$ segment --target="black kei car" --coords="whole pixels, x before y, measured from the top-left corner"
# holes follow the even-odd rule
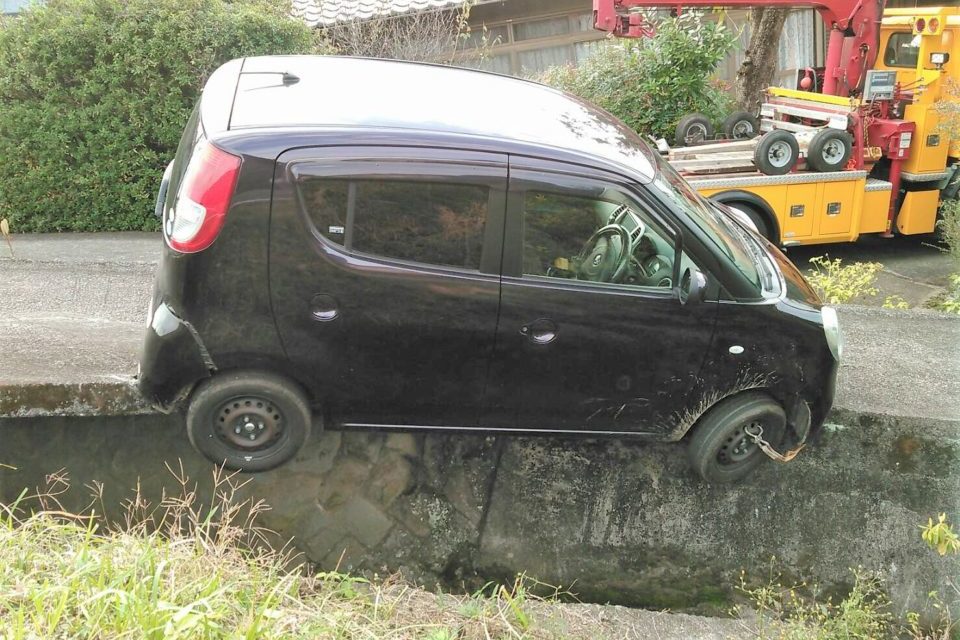
[[[292,457],[309,436],[311,425],[351,428],[564,434],[686,442],[691,465],[708,482],[730,482],[746,475],[765,457],[800,445],[819,428],[832,404],[841,346],[836,312],[822,303],[795,267],[736,212],[702,198],[634,132],[606,112],[569,95],[526,80],[436,65],[320,56],[233,59],[211,75],[165,176],[158,203],[165,241],[140,361],[139,388],[161,410],[185,407],[188,438],[210,460],[244,472],[271,469]]]

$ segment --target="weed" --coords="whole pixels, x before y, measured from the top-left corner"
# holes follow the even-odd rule
[[[960,554],[960,538],[946,519],[946,514],[942,513],[938,515],[938,520],[935,524],[932,518],[928,519],[927,525],[922,528],[922,539],[941,556]]]
[[[767,584],[757,587],[749,587],[742,575],[739,590],[747,596],[759,615],[756,631],[758,640],[776,639],[781,640],[845,640],[852,639],[875,640],[894,637],[894,619],[889,610],[890,603],[883,589],[883,582],[878,575],[858,569],[853,572],[855,582],[849,594],[837,605],[829,598],[821,600],[816,588],[804,583],[785,585],[781,583],[779,575],[773,575]]]
[[[950,282],[946,291],[930,300],[927,305],[931,308],[950,313],[956,314],[960,314],[960,273],[952,274],[949,278]]]
[[[266,544],[273,534],[256,526],[257,515],[267,508],[262,502],[238,499],[245,483],[219,470],[213,474],[213,502],[201,504],[197,487],[178,466],[170,469],[179,487],[152,505],[137,488],[125,503],[125,515],[115,522],[103,518],[103,485],[93,484],[91,505],[84,513],[71,514],[59,503],[70,482],[62,471],[50,475],[44,490],[25,491],[11,504],[0,504],[0,640],[58,637],[217,640],[229,638],[271,639],[344,638],[475,640],[490,638],[592,638],[594,623],[575,611],[561,612],[548,600],[531,593],[546,586],[522,575],[508,585],[491,583],[471,596],[426,593],[394,576],[371,580],[334,571],[316,573],[289,549],[273,550]],[[550,631],[537,621],[555,616],[562,619],[563,634]]]
[[[878,274],[883,268],[882,264],[874,262],[859,262],[843,266],[841,258],[830,259],[827,255],[810,258],[809,262],[813,265],[813,269],[808,276],[808,280],[822,298],[830,304],[840,304],[850,302],[860,298],[877,295],[878,291],[874,285]]]
[[[890,295],[885,298],[882,307],[889,309],[897,309],[904,310],[910,308],[909,304],[902,296],[896,295]]]

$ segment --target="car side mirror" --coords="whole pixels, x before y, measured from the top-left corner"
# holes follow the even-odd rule
[[[699,271],[691,268],[687,268],[682,275],[679,290],[679,297],[681,304],[698,303],[704,299],[706,288],[706,277]]]

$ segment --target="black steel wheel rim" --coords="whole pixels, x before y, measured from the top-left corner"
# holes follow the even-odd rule
[[[232,448],[247,451],[253,451],[266,449],[276,444],[284,432],[284,417],[279,407],[273,402],[265,398],[251,395],[235,397],[220,404],[214,416],[216,431],[221,440]]]
[[[723,441],[717,455],[717,460],[721,466],[730,466],[742,463],[757,453],[758,449],[757,445],[748,434],[747,430],[755,434],[761,432],[762,424],[756,420],[752,422],[740,425],[731,431]]]

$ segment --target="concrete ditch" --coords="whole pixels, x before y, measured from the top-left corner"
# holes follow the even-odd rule
[[[725,610],[741,571],[767,577],[772,556],[789,575],[815,580],[828,589],[841,589],[852,580],[851,567],[883,571],[898,610],[923,608],[927,593],[958,577],[958,563],[939,559],[919,540],[919,525],[942,511],[960,518],[960,319],[930,312],[843,307],[840,315],[847,346],[836,409],[820,439],[790,465],[769,464],[746,483],[733,487],[707,487],[692,476],[678,445],[648,446],[625,441],[434,434],[331,432],[315,436],[291,465],[250,478],[241,496],[263,499],[271,508],[260,520],[324,568],[402,572],[427,584],[470,585],[523,572],[549,583],[571,587],[583,600],[716,613]],[[210,499],[211,466],[190,448],[179,417],[150,413],[131,386],[152,268],[142,256],[156,253],[156,237],[143,237],[142,249],[109,262],[111,239],[99,248],[69,238],[52,250],[42,241],[33,249],[36,262],[3,260],[0,297],[9,308],[0,322],[0,463],[16,468],[0,467],[0,500],[13,501],[23,489],[44,486],[45,475],[64,470],[73,485],[60,499],[66,509],[81,509],[89,504],[89,486],[102,482],[104,507],[115,516],[137,485],[153,503],[180,486],[166,466],[182,469],[198,486],[198,496]],[[37,281],[59,283],[42,296],[28,297]],[[100,292],[103,277],[116,285]]]
[[[718,613],[728,606],[741,569],[753,576],[768,576],[772,556],[788,575],[815,580],[829,590],[851,583],[851,568],[859,566],[886,574],[891,595],[900,610],[923,608],[927,592],[944,588],[958,566],[941,560],[920,542],[918,525],[937,512],[960,513],[960,441],[956,422],[898,419],[840,410],[813,448],[788,465],[769,464],[747,483],[733,487],[707,487],[692,476],[677,445],[646,446],[622,441],[397,433],[329,432],[314,438],[291,465],[251,477],[240,494],[271,505],[260,522],[294,544],[321,567],[380,572],[399,570],[425,584],[472,585],[524,572],[550,584],[569,586],[585,601]],[[14,500],[24,487],[43,487],[46,474],[63,469],[73,486],[60,500],[68,510],[87,506],[94,482],[104,485],[103,504],[115,518],[137,484],[153,503],[179,486],[168,466],[182,469],[199,487],[199,497],[210,499],[212,467],[191,450],[176,416],[134,415],[119,417],[53,417],[0,419],[4,442],[0,462],[17,468],[0,470],[0,500]]]

